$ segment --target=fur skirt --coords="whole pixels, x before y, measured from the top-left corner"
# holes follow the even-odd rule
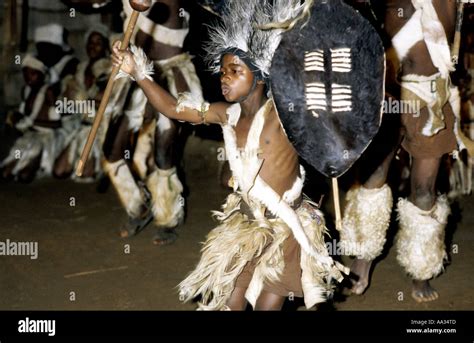
[[[332,280],[342,278],[341,271],[347,272],[347,268],[329,258],[323,237],[327,232],[322,213],[308,200],[304,200],[300,207],[295,210],[308,237],[316,250],[321,256],[321,261],[306,254],[298,245],[290,244],[294,241],[291,230],[280,218],[267,217],[257,220],[243,213],[240,207],[242,200],[239,194],[233,193],[228,196],[222,212],[213,212],[220,224],[209,233],[202,249],[202,256],[197,266],[179,286],[181,301],[188,301],[200,296],[198,305],[200,310],[227,310],[226,304],[236,286],[236,282],[251,271],[245,296],[253,308],[262,290],[282,289],[291,291],[295,289],[295,296],[303,295],[306,307],[310,308],[317,303],[324,302],[333,289]],[[299,260],[296,267],[300,269],[289,273],[284,263],[295,259],[296,255]],[[288,276],[298,278],[298,280],[289,280]]]

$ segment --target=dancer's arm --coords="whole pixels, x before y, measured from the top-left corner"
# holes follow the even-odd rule
[[[178,104],[177,99],[175,98],[155,82],[147,78],[140,77],[137,73],[135,61],[132,54],[128,51],[119,49],[120,43],[118,40],[113,46],[113,52],[112,59],[114,65],[120,65],[122,71],[134,77],[138,84],[144,92],[152,106],[158,111],[162,113],[169,118],[197,124],[202,123],[215,123],[219,124],[225,122],[225,113],[229,104],[221,102],[210,104],[208,109],[201,108],[201,110],[193,109],[187,106],[178,112],[176,108]]]

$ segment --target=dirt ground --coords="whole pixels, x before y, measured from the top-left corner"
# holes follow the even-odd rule
[[[79,184],[71,181],[48,179],[37,180],[28,185],[1,182],[0,187],[0,241],[38,241],[38,259],[33,260],[26,256],[0,256],[0,310],[194,310],[194,303],[183,304],[179,301],[176,286],[198,262],[200,243],[204,241],[206,234],[215,224],[209,211],[219,208],[227,193],[218,183],[217,142],[192,136],[186,148],[185,168],[189,190],[187,220],[180,229],[178,242],[170,246],[158,247],[152,244],[154,229],[152,225],[136,237],[125,239],[118,237],[118,229],[125,217],[112,188],[104,194],[96,193],[96,184]],[[364,295],[345,298],[337,293],[333,301],[320,306],[318,310],[474,310],[474,269],[474,198],[467,196],[460,200],[447,235],[451,248],[450,263],[443,274],[431,283],[441,293],[438,301],[418,305],[410,296],[410,281],[395,260],[395,250],[390,240],[386,245],[385,254],[379,259],[373,272],[371,285]],[[304,310],[303,304],[297,301],[286,305],[286,309]]]

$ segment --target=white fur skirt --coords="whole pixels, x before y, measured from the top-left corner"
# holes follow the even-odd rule
[[[200,296],[198,304],[200,310],[228,310],[226,305],[243,271],[247,272],[248,266],[252,265],[252,271],[245,297],[254,308],[262,289],[267,290],[270,283],[278,288],[291,290],[296,281],[308,309],[317,303],[324,302],[333,289],[332,279],[342,280],[341,271],[348,271],[345,267],[335,261],[332,265],[327,264],[328,253],[323,239],[327,231],[322,213],[305,199],[296,212],[308,237],[316,250],[324,257],[321,262],[303,252],[297,243],[297,251],[289,254],[298,257],[299,270],[291,271],[290,275],[299,279],[291,281],[291,285],[280,284],[289,278],[284,264],[289,261],[287,248],[294,239],[290,228],[280,218],[251,219],[240,210],[241,199],[239,194],[233,193],[228,196],[222,212],[213,212],[220,224],[209,233],[202,249],[202,256],[197,266],[179,286],[181,301],[188,301]]]

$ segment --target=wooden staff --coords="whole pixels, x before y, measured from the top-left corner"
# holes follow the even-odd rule
[[[461,39],[461,31],[463,20],[463,16],[464,4],[465,3],[461,2],[458,5],[457,10],[456,27],[453,45],[451,51],[452,60],[456,65],[458,62],[459,54]]]
[[[336,228],[339,232],[341,229],[341,223],[342,225],[341,214],[339,196],[338,182],[337,178],[332,178],[332,184],[334,203],[335,210],[336,224]]]
[[[93,144],[104,113],[113,89],[115,78],[120,69],[120,66],[114,66],[112,70],[102,99],[86,142],[80,158],[76,172],[77,176],[82,176],[83,170],[90,153]],[[133,33],[139,14],[139,12],[143,12],[147,10],[151,7],[151,0],[130,0],[130,5],[133,9],[124,37],[121,43],[120,49],[122,50],[128,47],[132,33]]]

